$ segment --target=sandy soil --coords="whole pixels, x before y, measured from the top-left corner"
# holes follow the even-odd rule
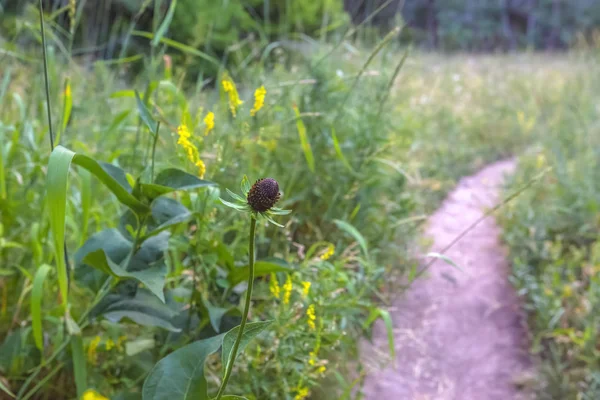
[[[397,356],[393,363],[382,369],[377,366],[387,355],[387,337],[382,323],[375,327],[373,343],[362,346],[363,364],[370,372],[365,379],[363,391],[365,400],[503,400],[524,399],[530,397],[515,384],[529,374],[531,363],[527,351],[527,334],[524,319],[516,293],[508,281],[509,265],[499,239],[499,229],[493,218],[489,216],[445,254],[465,270],[460,271],[439,259],[432,265],[427,275],[417,281],[395,301],[390,311],[393,316]],[[431,216],[425,234],[433,240],[431,251],[439,251],[499,200],[499,193],[505,175],[514,169],[514,161],[503,161],[488,166],[475,175],[463,179],[438,210]]]

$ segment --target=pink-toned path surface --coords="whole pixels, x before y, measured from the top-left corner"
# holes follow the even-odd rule
[[[390,310],[394,323],[396,353],[395,370],[391,364],[381,370],[377,365],[388,356],[386,331],[381,324],[376,326],[372,345],[363,346],[363,365],[370,371],[365,380],[363,390],[364,400],[504,400],[523,399],[528,397],[516,387],[515,381],[527,374],[531,363],[527,351],[527,334],[517,295],[508,281],[509,267],[499,237],[499,229],[492,216],[483,221],[451,249],[446,254],[465,271],[461,272],[440,260],[432,265],[427,275],[414,282],[410,289],[397,298]],[[504,176],[514,169],[514,161],[503,161],[488,166],[475,175],[462,179],[457,187],[431,217],[425,235],[433,240],[431,251],[439,251],[490,208],[498,202]]]

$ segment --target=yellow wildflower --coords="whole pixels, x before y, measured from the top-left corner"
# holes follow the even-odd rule
[[[109,400],[108,398],[103,396],[94,390],[93,389],[89,389],[84,392],[84,393],[82,397],[82,400]]]
[[[232,79],[228,75],[223,79],[222,83],[224,91],[228,94],[229,100],[229,104],[230,110],[233,116],[236,117],[237,109],[244,103],[240,99],[237,90],[236,86]]]
[[[333,256],[335,252],[335,248],[333,244],[329,244],[329,245],[325,253],[324,253],[320,256],[321,260],[327,260],[332,256]]]
[[[302,400],[308,397],[309,393],[309,389],[305,387],[300,387],[297,389],[297,393],[295,397],[294,396],[294,400]]]
[[[563,297],[568,298],[572,296],[573,295],[573,291],[572,286],[568,285],[565,285],[563,288]]]
[[[310,356],[309,361],[309,365],[314,366],[316,362],[316,353],[313,351],[309,353]]]
[[[98,344],[99,346],[101,340],[100,336],[96,336],[90,343],[88,348],[87,355],[88,361],[92,364],[96,365],[95,364],[97,361],[97,352]]]
[[[302,293],[304,297],[308,296],[310,290],[311,284],[311,282],[307,281],[303,281],[302,284],[303,288]]]
[[[264,102],[266,94],[266,90],[264,86],[261,86],[255,91],[254,96],[255,100],[254,105],[250,112],[251,116],[255,116],[258,111],[264,106]]]
[[[275,274],[273,273],[272,272],[271,277],[269,284],[269,289],[271,293],[275,298],[279,299],[280,297],[280,288],[279,283]]]
[[[119,337],[116,344],[117,348],[119,351],[123,351],[123,344],[127,339],[127,337],[123,335]]]
[[[212,112],[208,112],[203,121],[205,121],[204,122],[206,126],[204,135],[206,136],[213,130],[215,125],[214,118],[214,113]]]
[[[204,163],[201,159],[198,159],[195,164],[196,167],[198,167],[198,176],[203,179],[206,171],[206,167]]]
[[[291,277],[289,274],[285,283],[283,286],[283,302],[284,304],[288,304],[290,300],[292,289],[292,282]]]
[[[177,132],[179,137],[177,144],[182,146],[185,151],[188,158],[192,163],[196,163],[198,156],[198,150],[196,146],[190,141],[191,134],[187,125],[182,124],[177,128]]]
[[[320,366],[317,370],[317,373],[322,374],[326,371],[326,366],[322,365],[324,366]]]
[[[106,350],[109,351],[114,347],[115,347],[115,342],[111,339],[110,338],[106,341],[105,346]]]
[[[307,324],[311,330],[315,330],[316,329],[315,320],[316,322],[316,317],[314,304],[311,304],[306,311],[307,319],[308,317]]]

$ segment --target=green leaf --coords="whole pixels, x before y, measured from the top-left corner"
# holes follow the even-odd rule
[[[338,138],[337,138],[335,129],[333,126],[331,135],[334,146],[336,153],[336,154],[344,166],[352,173],[354,173],[354,171],[351,166],[350,164],[344,155],[339,144]]]
[[[239,204],[230,202],[225,200],[221,198],[219,198],[220,202],[224,205],[231,208],[235,209],[239,211],[245,211],[249,210],[249,206],[246,204]]]
[[[344,221],[340,220],[334,220],[334,223],[341,229],[352,236],[359,244],[365,256],[369,257],[368,247],[366,241],[362,235],[355,227],[348,223]]]
[[[163,21],[156,32],[153,39],[152,38],[151,44],[154,48],[158,45],[168,29],[172,21],[177,3],[177,0],[172,0],[164,20]]]
[[[131,341],[127,341],[125,344],[125,351],[126,355],[130,357],[140,353],[144,351],[154,349],[156,346],[155,340],[151,338],[150,339],[146,338],[138,339]]]
[[[309,142],[305,126],[302,119],[299,109],[294,105],[294,111],[296,115],[296,122],[298,133],[300,137],[302,150],[303,150],[307,163],[311,172],[315,173],[315,165],[313,153]]]
[[[284,260],[277,260],[273,261],[255,261],[255,277],[259,277],[269,275],[270,273],[283,272],[292,272],[293,270]],[[227,279],[232,287],[248,279],[249,270],[248,265],[242,267],[234,268],[227,277]]]
[[[89,253],[83,258],[83,262],[98,269],[103,272],[118,278],[132,278],[137,280],[142,283],[163,302],[165,302],[163,290],[167,271],[166,267],[162,262],[147,269],[136,271],[128,271],[119,265],[109,259],[103,249],[99,249]]]
[[[155,135],[157,130],[157,123],[153,117],[145,104],[140,97],[139,93],[135,90],[135,95],[138,112],[141,118],[144,123],[148,128],[153,135]]]
[[[176,312],[158,300],[155,295],[148,290],[143,288],[138,288],[134,297],[115,293],[107,296],[93,309],[90,315],[93,318],[101,315],[108,320],[115,323],[120,321],[125,318],[132,320],[139,325],[159,327],[174,332],[181,331],[171,323],[172,319],[176,316]]]
[[[221,346],[223,339],[223,335],[219,335],[192,343],[177,350],[158,362],[150,372],[144,383],[142,392],[143,400],[208,400],[207,382],[204,376],[204,366],[206,358],[217,351]]]
[[[249,400],[246,398],[241,396],[231,395],[225,395],[220,398],[223,400]]]
[[[211,325],[214,331],[218,333],[220,330],[221,321],[227,313],[238,311],[236,306],[232,306],[228,308],[223,308],[214,306],[211,302],[202,297],[200,306],[202,313],[209,318]]]
[[[189,190],[203,187],[214,186],[216,183],[200,179],[195,176],[175,168],[168,168],[161,171],[157,176],[154,182],[155,185],[159,185],[171,189],[170,191],[179,190]]]
[[[67,78],[65,83],[64,96],[63,112],[62,119],[62,124],[61,128],[63,133],[65,131],[71,115],[72,107],[72,102],[71,85],[70,80],[71,79]]]
[[[390,313],[386,310],[379,308],[372,308],[369,316],[363,325],[365,329],[369,327],[373,322],[379,318],[383,320],[386,327],[387,334],[388,338],[388,342],[391,360],[395,360],[395,344],[394,337],[393,324]]]
[[[270,321],[263,321],[246,324],[239,346],[237,356],[244,350],[248,343],[275,321],[272,320]],[[223,339],[222,360],[223,370],[226,371],[229,366],[230,357],[234,344],[239,332],[240,326],[237,326],[226,333]],[[235,359],[230,361],[235,362]]]
[[[126,191],[130,193],[132,192],[132,188],[127,178],[125,171],[118,167],[112,164],[100,161],[98,163],[102,169],[123,187]]]
[[[228,189],[226,189],[226,191],[231,197],[237,201],[238,201],[243,203],[248,201],[241,196],[235,193]]]
[[[430,257],[440,259],[450,265],[462,272],[464,272],[463,268],[462,268],[451,259],[447,256],[443,254],[434,252],[431,252],[427,254],[426,253],[426,257]]]
[[[185,53],[200,57],[210,62],[217,67],[221,64],[219,60],[203,52],[202,52],[191,46],[186,45],[171,39],[165,38],[164,37],[160,39],[160,42],[166,45],[177,49]],[[131,32],[132,36],[144,37],[150,39],[154,39],[154,33],[148,32],[135,30]]]
[[[75,335],[71,337],[71,349],[73,365],[73,370],[78,397],[80,400],[87,389],[87,365],[83,342],[81,335]]]
[[[0,381],[0,390],[1,390],[7,394],[11,397],[14,398],[16,397],[14,393],[13,393],[6,387],[2,381]],[[224,396],[223,398],[225,398]]]
[[[43,295],[43,286],[48,273],[53,268],[45,263],[38,268],[36,272],[31,293],[31,302],[30,306],[31,308],[32,328],[34,340],[37,348],[43,353],[43,339],[42,318],[41,307]]]

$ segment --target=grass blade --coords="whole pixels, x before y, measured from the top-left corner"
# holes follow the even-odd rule
[[[362,235],[355,227],[348,223],[344,221],[340,220],[334,220],[334,222],[338,227],[352,236],[357,241],[364,253],[367,258],[369,257],[368,247],[365,239]]]
[[[43,336],[41,307],[43,295],[43,289],[44,283],[48,274],[52,267],[44,263],[44,265],[40,266],[36,272],[31,293],[31,308],[32,328],[34,340],[37,348],[43,353]]]
[[[177,0],[172,0],[164,20],[155,34],[153,40],[152,38],[151,44],[153,47],[157,46],[168,29],[172,21],[177,3]]]
[[[295,105],[293,108],[296,115],[296,123],[301,142],[302,149],[304,153],[307,162],[310,170],[314,173],[315,171],[315,165],[313,153],[309,142],[305,126],[303,122],[298,108]]]
[[[83,394],[87,389],[87,364],[84,349],[82,335],[72,335],[71,346],[74,376],[76,385],[77,395],[79,399],[83,398]]]
[[[336,153],[338,157],[345,167],[352,173],[354,173],[354,171],[351,166],[350,164],[344,155],[339,144],[335,129],[333,126],[331,135]]]
[[[395,350],[395,344],[392,319],[390,313],[386,310],[379,308],[372,308],[369,316],[363,325],[364,328],[367,328],[374,322],[379,318],[381,318],[385,325],[388,338],[388,342],[391,360],[395,360],[396,355]]]
[[[211,56],[192,47],[170,39],[164,37],[160,39],[160,42],[168,46],[179,50],[187,54],[197,56],[206,60],[218,67],[220,65],[219,60]],[[131,34],[132,36],[143,37],[149,39],[154,39],[154,34],[150,32],[147,32],[135,30]]]
[[[0,381],[0,390],[4,392],[10,396],[10,397],[14,398],[16,397],[14,393],[13,393],[6,387],[2,381]]]

